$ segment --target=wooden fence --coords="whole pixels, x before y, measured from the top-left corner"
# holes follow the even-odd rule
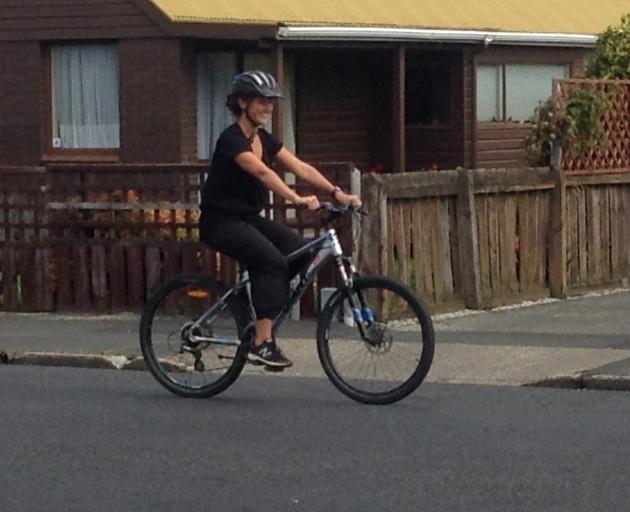
[[[630,275],[630,174],[565,177],[564,172],[548,169],[525,169],[440,171],[364,177],[362,188],[367,207],[373,214],[364,226],[361,244],[361,264],[368,272],[392,274],[412,286],[433,310],[490,307],[522,300],[551,296],[562,296],[582,289],[626,283]]]
[[[205,167],[198,165],[116,165],[88,166],[65,164],[39,168],[5,168],[0,170],[0,310],[19,311],[50,311],[65,310],[102,312],[140,309],[151,292],[168,277],[183,272],[206,272],[229,284],[234,282],[237,272],[236,262],[211,250],[200,242],[197,228],[199,195]],[[309,212],[297,210],[272,197],[266,215],[283,218],[292,227],[309,239],[319,232],[318,216]],[[346,188],[351,188],[351,164],[323,164],[319,167],[335,182]],[[311,316],[316,308],[315,291],[311,289],[302,302],[302,314]],[[351,232],[348,222],[339,226],[343,245],[349,249]],[[321,286],[332,286],[335,282],[334,273],[321,273]],[[310,190],[299,182],[297,186],[304,194]]]
[[[566,215],[565,217],[567,286],[572,289],[586,289],[612,283],[626,282],[630,276],[630,174],[614,174],[597,176],[569,176],[566,180]]]

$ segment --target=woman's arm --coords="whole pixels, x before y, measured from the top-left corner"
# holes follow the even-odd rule
[[[333,184],[314,167],[295,156],[290,151],[283,147],[278,153],[275,158],[283,167],[314,186],[330,195],[339,202],[345,204],[354,204],[360,207],[361,203],[360,198],[353,194],[349,194],[340,189]]]
[[[252,152],[246,151],[237,155],[235,158],[236,163],[243,169],[251,174],[261,181],[266,187],[277,193],[282,197],[297,205],[304,205],[311,209],[315,209],[319,207],[319,202],[316,196],[300,196],[292,189],[271,169],[259,158]]]

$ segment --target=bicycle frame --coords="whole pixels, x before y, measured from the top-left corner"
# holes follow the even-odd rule
[[[287,256],[289,263],[309,254],[313,255],[305,271],[301,276],[298,284],[291,293],[288,300],[282,309],[273,320],[272,331],[275,332],[284,321],[292,308],[297,302],[325,264],[334,259],[340,273],[344,286],[348,288],[352,287],[352,277],[356,272],[351,260],[343,255],[343,251],[336,232],[334,228],[330,228],[324,235],[310,242]],[[211,307],[196,321],[190,327],[190,340],[199,343],[205,342],[224,345],[241,345],[241,340],[231,339],[210,338],[193,334],[193,330],[208,320],[217,310],[221,311],[227,307],[227,301],[233,294],[238,294],[245,288],[247,292],[248,302],[252,315],[255,319],[255,312],[252,304],[248,286],[250,282],[248,272],[243,272],[242,277],[236,285],[219,298],[216,304]],[[344,260],[349,262],[350,272],[349,276],[344,265]],[[354,310],[357,306],[351,295],[349,299]],[[364,334],[362,322],[358,321],[359,329],[362,335]]]

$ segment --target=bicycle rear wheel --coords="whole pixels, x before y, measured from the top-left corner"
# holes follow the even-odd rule
[[[392,279],[382,276],[355,277],[352,290],[340,288],[329,300],[322,311],[317,327],[317,345],[319,358],[328,377],[339,390],[356,401],[371,404],[386,404],[398,401],[410,394],[422,383],[430,368],[434,352],[434,332],[430,314],[410,288]],[[355,320],[358,314],[365,319],[368,326],[364,335],[360,333]],[[349,294],[353,295],[360,308],[352,312],[348,298]]]
[[[140,325],[140,344],[146,365],[158,382],[170,391],[184,397],[203,398],[210,397],[224,390],[238,378],[244,366],[248,349],[247,344],[240,342],[251,319],[247,309],[237,297],[231,296],[225,301],[219,300],[228,290],[225,286],[208,276],[198,274],[179,275],[165,283],[153,296],[145,306]],[[213,313],[199,326],[192,325],[210,308],[214,308]]]

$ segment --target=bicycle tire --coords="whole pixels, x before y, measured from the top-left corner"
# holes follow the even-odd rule
[[[345,304],[349,290],[339,287],[326,303],[318,320],[317,331],[317,348],[320,361],[327,376],[337,389],[355,401],[368,404],[389,404],[403,399],[419,387],[429,371],[434,355],[434,332],[430,314],[421,301],[409,287],[393,279],[383,276],[358,276],[353,279],[352,293],[373,297],[381,297],[384,305],[390,300],[389,307],[393,312],[395,303],[401,311],[386,313],[377,309],[372,329],[377,333],[372,344],[361,338],[357,327],[349,327],[344,322],[350,323],[346,317],[342,323],[338,315],[346,315]],[[409,364],[409,372],[403,372],[402,368],[390,367],[384,374],[387,378],[377,378],[376,374],[362,378],[345,371],[341,364],[342,359],[352,360],[347,357],[351,352],[365,351],[371,363],[383,362],[384,357],[393,353],[394,345],[406,351],[416,351],[417,334],[421,335],[418,353]],[[363,389],[376,383],[381,389],[377,391]],[[400,334],[401,340],[394,343],[392,333]],[[407,314],[409,318],[395,320],[396,315]],[[401,302],[409,308],[402,312]],[[390,383],[398,379],[397,371],[401,376],[398,382]]]
[[[200,274],[183,274],[174,277],[162,285],[152,296],[143,309],[140,325],[140,344],[144,360],[149,371],[161,385],[173,393],[186,398],[207,398],[222,392],[235,382],[243,369],[249,347],[246,341],[237,346],[208,346],[203,350],[187,352],[182,349],[184,344],[182,334],[188,326],[214,303],[228,291],[227,287],[212,277]],[[225,302],[225,310],[212,317],[212,324],[203,328],[219,330],[243,341],[244,332],[252,320],[248,309],[238,297],[232,295]],[[206,360],[212,357],[226,366],[208,368]],[[169,355],[162,355],[162,346],[166,342],[165,351]]]

